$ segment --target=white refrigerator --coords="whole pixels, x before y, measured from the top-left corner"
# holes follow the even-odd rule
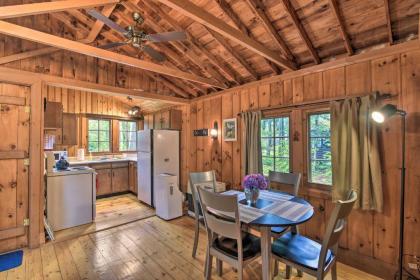
[[[175,130],[146,130],[138,131],[137,138],[137,149],[138,153],[137,157],[138,186],[138,199],[143,202],[155,208],[156,202],[154,195],[157,192],[153,190],[160,179],[160,175],[165,173],[177,176],[177,184],[179,187],[180,161],[180,132]]]

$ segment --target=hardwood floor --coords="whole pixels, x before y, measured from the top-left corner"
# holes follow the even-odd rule
[[[156,211],[152,208],[144,204],[139,202],[136,196],[132,194],[125,194],[123,195],[110,197],[106,198],[98,199],[96,203],[96,218],[94,223],[56,232],[55,235],[56,241],[61,241],[100,231],[149,217],[154,216]]]
[[[18,268],[5,272],[0,272],[0,280],[11,279],[145,279],[202,279],[206,244],[204,230],[201,235],[196,260],[191,257],[193,230],[194,220],[188,217],[184,217],[168,222],[162,220],[155,216],[139,221],[65,241],[46,244],[40,248],[32,250],[25,249],[23,264]],[[343,264],[338,264],[338,273],[339,279],[349,279],[366,280],[378,278]],[[261,279],[261,266],[259,260],[255,260],[245,271],[245,279]],[[236,274],[228,265],[224,265],[224,273],[222,278],[213,273],[213,279],[237,279]],[[296,277],[292,279],[314,279],[306,275],[302,278]],[[285,275],[283,267],[282,272],[276,279],[280,279]]]

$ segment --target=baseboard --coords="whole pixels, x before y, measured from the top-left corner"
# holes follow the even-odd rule
[[[338,256],[338,261],[345,264],[366,272],[368,273],[384,279],[394,279],[394,276],[397,270],[397,266],[389,264],[375,258],[363,255],[347,249],[339,249]]]

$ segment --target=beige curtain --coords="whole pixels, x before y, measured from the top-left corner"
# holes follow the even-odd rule
[[[255,111],[253,112],[246,112],[242,114],[242,176],[253,173],[262,173],[261,149],[260,136],[260,131],[261,111]]]
[[[370,113],[376,102],[376,97],[372,95],[367,97],[347,99],[342,101],[335,101],[331,103],[331,140],[333,183],[332,197],[334,201],[346,199],[348,192],[352,189],[358,193],[358,202],[355,207],[367,210],[375,210],[382,213],[383,203],[383,195],[380,160],[378,146],[378,129],[374,122],[371,122]]]

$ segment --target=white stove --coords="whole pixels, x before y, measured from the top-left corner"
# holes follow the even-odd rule
[[[79,166],[77,167],[70,167],[65,170],[60,170],[54,169],[46,173],[47,189],[46,195],[47,201],[47,219],[53,231],[56,231],[81,225],[93,222],[95,218],[96,206],[96,174],[94,169],[86,166]]]

